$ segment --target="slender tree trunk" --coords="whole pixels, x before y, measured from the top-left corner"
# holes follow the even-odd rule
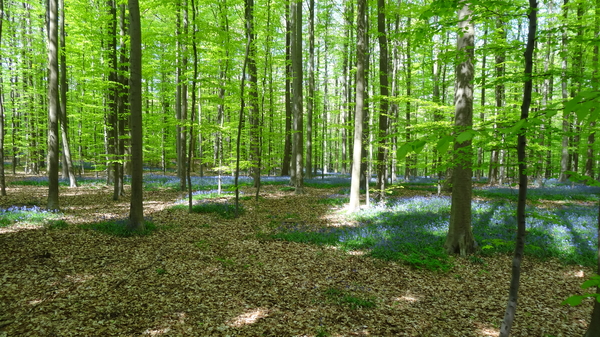
[[[3,81],[2,66],[0,66],[0,196],[7,196],[6,192],[5,169],[4,165],[5,155],[4,151],[5,133],[5,117],[4,100]],[[5,20],[4,9],[4,0],[0,0],[0,51],[2,48],[2,37],[3,21]],[[2,56],[0,53],[0,65],[2,65]]]
[[[66,34],[65,29],[65,11],[64,0],[60,0],[61,15],[60,32],[60,46],[61,50],[60,59],[60,103],[61,107],[60,112],[60,120],[63,154],[63,175],[68,176],[70,187],[77,187],[77,184],[72,161],[70,146],[70,141],[68,135],[68,128],[67,103],[67,93],[68,89],[67,82],[66,53],[66,45],[65,38]]]
[[[379,134],[377,158],[377,188],[381,196],[384,196],[386,168],[386,159],[387,153],[386,138],[388,123],[388,104],[389,88],[388,65],[388,42],[386,33],[385,0],[378,0],[378,36],[380,53],[379,62],[379,81],[380,85],[379,89],[381,94],[379,117]]]
[[[293,114],[293,156],[295,172],[295,180],[294,185],[296,194],[303,194],[303,147],[303,90],[302,84],[303,82],[302,57],[302,0],[291,0],[291,25],[292,29],[291,44],[291,49],[292,71],[293,77],[292,86],[293,104],[292,108]]]
[[[247,65],[249,78],[249,104],[248,109],[250,133],[250,174],[254,180],[254,186],[258,187],[260,183],[260,169],[259,165],[260,149],[260,138],[259,134],[260,114],[258,103],[258,84],[256,58],[256,48],[255,43],[256,35],[254,27],[254,0],[245,0],[245,20],[246,34],[247,38],[250,42],[250,46]]]
[[[495,97],[496,109],[494,117],[495,121],[493,126],[497,141],[494,144],[494,148],[491,154],[490,160],[489,181],[489,185],[493,186],[501,183],[504,172],[504,136],[500,136],[497,130],[499,126],[497,120],[504,115],[503,111],[505,91],[504,79],[505,67],[505,51],[503,45],[495,56],[495,76],[497,83],[495,87]],[[496,30],[499,38],[504,41],[506,39],[505,24],[499,16],[496,20]]]
[[[451,211],[449,229],[445,244],[445,250],[450,254],[458,254],[465,256],[473,252],[476,247],[471,226],[472,173],[472,155],[471,139],[461,142],[455,141],[454,148],[454,165],[452,176],[452,190]],[[457,39],[458,58],[461,60],[456,69],[455,104],[455,121],[456,135],[472,128],[473,118],[473,88],[474,68],[473,64],[474,56],[474,26],[471,20],[472,13],[469,2],[462,1],[462,8],[458,11],[459,31],[463,32]]]
[[[246,36],[246,46],[244,60],[242,70],[242,74],[240,86],[240,103],[237,138],[236,143],[236,166],[234,180],[234,185],[236,194],[235,197],[235,215],[238,216],[239,214],[239,183],[238,185],[239,177],[240,160],[241,150],[241,137],[242,133],[244,116],[245,96],[245,87],[246,71],[249,59],[251,44],[250,36]]]
[[[193,161],[194,137],[194,118],[196,111],[196,89],[198,77],[198,56],[196,36],[197,35],[196,10],[195,0],[191,0],[192,14],[192,38],[193,60],[192,97],[192,105],[190,121],[190,140],[188,157],[187,172],[188,201],[189,213],[192,213],[193,209],[193,191],[191,179],[191,174]]]
[[[406,131],[406,142],[410,143],[412,139],[411,128],[412,130],[411,111],[411,104],[410,100],[412,93],[412,64],[411,45],[410,36],[407,36],[406,43],[405,67],[406,75],[406,94],[408,99],[406,101],[405,123],[406,123],[405,129]],[[406,162],[405,169],[404,178],[409,179],[413,174],[413,170],[417,168],[413,165],[416,164],[416,154],[409,153],[406,157],[405,164]],[[407,20],[407,25],[406,29],[409,30],[411,25],[411,19],[409,16]]]
[[[309,75],[308,86],[307,109],[307,121],[306,130],[307,134],[306,149],[306,177],[309,178],[312,176],[313,157],[313,113],[314,107],[315,85],[315,69],[314,36],[314,20],[315,0],[309,0]]]
[[[600,302],[595,301],[589,325],[585,334],[584,337],[596,337],[600,336]],[[599,65],[598,56],[598,45],[595,45],[594,49],[593,64],[593,76],[596,81],[592,81],[596,89],[598,88]],[[596,273],[600,276],[600,201],[599,203],[597,237],[597,245],[598,249],[597,254],[597,269]],[[597,36],[600,31],[600,0],[595,0],[595,22],[594,35]],[[590,139],[588,139],[589,148],[588,146],[588,163],[593,155],[593,150],[589,149],[593,146],[593,138],[590,145]],[[592,170],[591,166],[594,164],[589,164],[590,178],[592,175]],[[598,295],[600,293],[600,285],[596,290]],[[591,138],[595,134],[592,132],[590,136]],[[588,164],[586,164],[586,171],[588,171]],[[593,124],[589,126],[593,128]]]
[[[562,126],[561,160],[560,163],[560,174],[559,181],[564,182],[570,177],[567,173],[569,169],[570,158],[569,143],[569,135],[570,113],[565,109],[563,109]],[[566,103],[568,96],[567,82],[568,82],[567,70],[568,46],[567,47],[568,40],[566,23],[568,16],[568,0],[564,0],[563,5],[563,14],[565,27],[563,28],[562,43],[562,51],[563,53],[561,82],[562,96],[564,102]]]
[[[360,207],[360,176],[363,153],[362,138],[363,140],[363,117],[365,102],[365,74],[366,52],[367,48],[366,41],[366,24],[367,0],[359,0],[357,8],[357,56],[356,79],[356,95],[353,150],[352,175],[351,182],[350,199],[348,209],[351,211],[357,211]]]
[[[290,6],[286,6],[286,64],[285,68],[286,72],[285,81],[285,117],[285,138],[283,158],[281,171],[281,175],[284,176],[290,175],[293,184],[294,177],[290,170],[291,166],[292,148],[292,118],[291,83],[290,78],[292,77],[291,54],[291,29]]]
[[[131,156],[131,164],[132,168],[131,183],[130,215],[129,220],[128,229],[132,231],[143,231],[145,228],[143,208],[143,157],[142,102],[142,47],[140,14],[138,0],[128,0],[130,19],[130,91],[129,99],[130,103]]]
[[[58,40],[58,0],[49,0],[48,4],[47,15],[48,20],[47,24],[48,30],[48,74],[48,176],[49,184],[47,206],[48,210],[59,210],[59,184],[58,177],[59,163],[58,159],[59,155],[58,131],[59,113],[59,77],[58,54],[59,47]]]
[[[527,196],[527,187],[528,183],[526,159],[526,129],[522,129],[518,135],[517,148],[519,179],[519,188],[516,217],[517,221],[517,233],[515,249],[512,266],[512,276],[510,284],[509,296],[505,314],[500,331],[500,337],[508,337],[510,334],[516,311],[520,281],[521,265],[525,243],[526,227],[525,216],[525,211]],[[529,27],[526,48],[524,54],[525,62],[523,100],[521,107],[521,120],[527,121],[532,97],[533,55],[534,50],[537,25],[537,0],[529,0]]]
[[[486,28],[484,34],[482,64],[481,70],[482,74],[481,79],[481,98],[480,117],[480,121],[482,124],[485,120],[486,93],[486,58],[487,60],[486,49],[488,32]],[[477,180],[481,179],[483,172],[482,168],[484,159],[483,156],[483,147],[481,146],[477,148],[477,168],[475,176]]]
[[[587,139],[586,161],[584,174],[589,177],[593,178],[594,164],[595,160],[594,149],[596,129],[596,121],[590,123],[590,132]],[[593,65],[592,83],[597,91],[598,90],[600,78],[599,45],[595,43],[593,51],[592,67]],[[596,0],[595,5],[595,13],[594,36],[598,36],[600,33],[600,0]]]

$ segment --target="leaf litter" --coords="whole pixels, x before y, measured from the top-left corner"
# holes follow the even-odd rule
[[[120,238],[78,228],[77,224],[108,219],[124,219],[128,212],[128,194],[119,201],[112,201],[112,190],[85,187],[61,188],[63,217],[69,224],[67,229],[52,230],[42,226],[0,233],[0,336],[497,336],[505,307],[510,277],[511,256],[497,256],[485,259],[485,265],[457,258],[451,271],[446,273],[415,269],[397,262],[385,261],[329,247],[266,239],[256,234],[287,224],[318,227],[353,225],[335,207],[315,202],[333,193],[331,189],[306,188],[307,194],[298,196],[274,186],[264,186],[259,200],[244,200],[245,213],[237,219],[225,219],[213,214],[189,214],[183,210],[171,210],[175,200],[182,199],[182,193],[165,190],[145,192],[145,213],[160,229],[149,236]],[[570,295],[583,293],[579,285],[593,273],[590,269],[578,266],[566,266],[556,261],[537,261],[526,258],[522,265],[523,272],[513,336],[581,336],[589,322],[592,306],[591,299],[576,308],[559,304]],[[0,206],[20,205],[45,199],[46,188],[31,186],[8,187],[8,196],[0,199]],[[248,187],[247,195],[255,193]]]

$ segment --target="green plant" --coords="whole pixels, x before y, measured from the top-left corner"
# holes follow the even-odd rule
[[[62,220],[50,220],[47,225],[46,228],[50,230],[59,229],[64,229],[68,227],[68,223],[66,221]]]
[[[376,303],[374,299],[370,297],[366,298],[349,293],[341,290],[337,288],[331,287],[324,291],[325,295],[334,301],[340,304],[345,304],[349,305],[351,309],[364,308],[372,308],[376,307]]]
[[[316,333],[315,337],[327,337],[332,335],[323,327],[319,327],[316,332]]]
[[[278,189],[281,191],[287,192],[291,191],[295,191],[295,187],[287,186],[286,187],[282,187]]]
[[[576,306],[581,304],[582,300],[586,298],[595,298],[600,304],[600,293],[587,293],[583,295],[575,295],[571,296],[565,300],[560,304],[564,305],[567,304],[571,306]],[[582,289],[586,289],[592,287],[600,287],[600,275],[594,275],[588,280],[584,282],[581,286]]]
[[[216,213],[224,218],[229,219],[235,218],[236,214],[235,205],[224,202],[203,202],[192,206],[192,213]],[[182,204],[171,207],[171,209],[177,209],[188,210],[189,206],[186,204]],[[240,203],[239,208],[239,214],[243,213],[244,210],[242,205]]]
[[[194,244],[195,246],[202,250],[206,250],[208,248],[210,244],[205,240],[200,240]]]
[[[161,268],[157,268],[156,271],[157,274],[159,275],[163,275],[167,273],[167,271],[166,270]]]
[[[215,260],[219,261],[223,267],[232,267],[235,265],[235,261],[232,259],[220,257],[215,257]]]
[[[120,220],[113,220],[96,223],[83,224],[79,226],[82,229],[97,231],[102,233],[119,237],[143,236],[148,235],[157,230],[156,226],[153,222],[149,221],[145,221],[145,228],[143,232],[138,232],[130,231],[127,226],[129,221],[128,219],[122,219]]]

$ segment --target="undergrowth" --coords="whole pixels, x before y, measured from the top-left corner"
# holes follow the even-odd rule
[[[145,227],[143,231],[132,231],[127,228],[129,223],[129,219],[118,219],[116,220],[109,220],[96,223],[88,223],[79,225],[79,228],[86,230],[90,230],[118,237],[144,236],[149,235],[157,230],[157,226],[153,222],[149,220],[145,220],[144,223]]]

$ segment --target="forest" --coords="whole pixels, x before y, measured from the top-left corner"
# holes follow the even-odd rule
[[[600,163],[596,136],[600,99],[600,0],[350,0],[126,0],[0,0],[0,336],[489,336],[600,337]]]

